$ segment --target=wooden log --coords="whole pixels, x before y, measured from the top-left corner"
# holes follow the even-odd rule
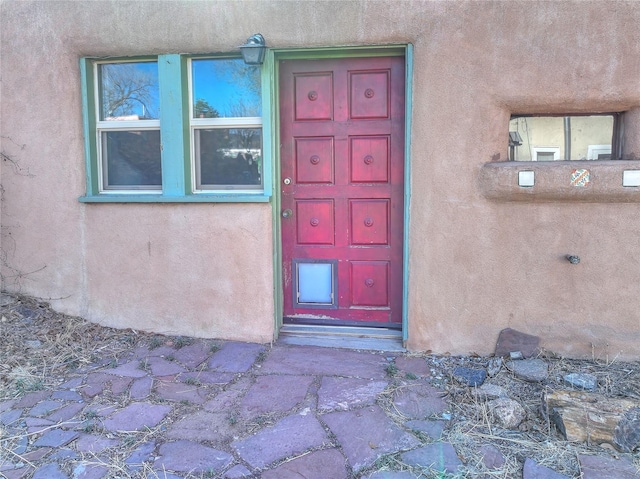
[[[609,444],[621,452],[632,452],[640,447],[640,402],[630,399],[608,397],[600,394],[571,390],[560,390],[548,393],[543,400],[543,410],[547,412],[549,420],[553,422],[568,441],[585,442],[589,444]]]

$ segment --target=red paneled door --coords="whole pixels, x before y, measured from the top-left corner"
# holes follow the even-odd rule
[[[405,92],[404,58],[400,57],[280,61],[281,187],[281,219],[285,322],[320,322],[345,325],[400,326],[402,317],[403,191]]]

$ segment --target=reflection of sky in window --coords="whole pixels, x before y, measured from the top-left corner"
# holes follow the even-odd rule
[[[124,119],[130,115],[139,117],[125,119],[159,119],[159,95],[157,62],[124,62],[116,63],[102,64],[100,69],[101,101],[102,119]]]
[[[220,117],[250,117],[261,116],[260,85],[259,67],[247,65],[240,59],[193,59],[192,64],[193,94],[193,102],[202,99],[217,111]]]

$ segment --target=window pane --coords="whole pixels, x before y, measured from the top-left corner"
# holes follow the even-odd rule
[[[197,187],[200,189],[208,187],[228,187],[232,185],[250,187],[259,187],[262,183],[262,159],[261,128],[222,128],[218,129],[195,129],[195,138],[197,173]]]
[[[193,114],[194,118],[243,117],[261,117],[260,71],[258,66],[246,65],[242,59],[193,59],[192,64],[192,76]]]
[[[159,95],[157,62],[128,62],[124,63],[99,64],[100,112],[100,120],[114,121],[159,119]]]
[[[139,131],[102,131],[102,157],[105,189],[121,189],[125,187],[135,189],[159,189],[162,185],[160,143],[160,130],[141,130]]]
[[[509,125],[510,153],[510,159],[520,161],[588,160],[611,159],[611,148],[613,136],[614,120],[613,115],[593,115],[589,116],[579,116],[563,117],[512,117]],[[564,140],[566,134],[569,141]]]
[[[331,304],[333,301],[333,277],[332,264],[328,263],[298,263],[297,280],[298,278],[298,303],[308,303]]]

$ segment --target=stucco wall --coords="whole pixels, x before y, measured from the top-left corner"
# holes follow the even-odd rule
[[[637,203],[593,197],[588,202],[558,200],[504,201],[487,196],[482,182],[483,164],[507,160],[506,134],[511,113],[571,113],[634,110],[625,116],[625,157],[640,158],[640,2],[588,2],[408,2],[383,0],[327,2],[218,1],[146,2],[2,2],[2,152],[18,163],[2,162],[2,248],[7,254],[2,288],[52,298],[56,308],[106,324],[263,342],[272,336],[274,319],[271,208],[267,204],[183,205],[80,204],[76,199],[85,193],[78,58],[85,56],[232,51],[251,34],[260,31],[273,48],[408,43],[414,44],[413,112],[412,116],[408,348],[456,353],[491,353],[500,328],[511,327],[543,337],[543,347],[572,356],[640,357],[640,264]],[[578,254],[583,261],[574,267],[563,258],[566,253]]]

